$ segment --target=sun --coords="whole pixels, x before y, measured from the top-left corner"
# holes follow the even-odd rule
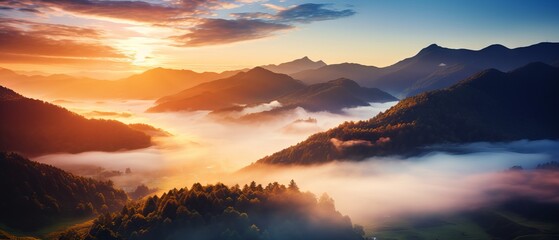
[[[148,54],[149,56],[149,51],[144,49],[142,49],[137,51],[136,50],[132,63],[134,65],[141,66],[145,66],[147,62]]]

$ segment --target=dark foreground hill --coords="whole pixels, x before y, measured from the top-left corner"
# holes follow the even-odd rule
[[[387,111],[367,121],[345,123],[326,132],[316,134],[296,145],[259,160],[257,164],[314,164],[337,160],[358,160],[366,157],[414,153],[423,147],[436,144],[461,143],[484,141],[510,141],[524,139],[559,139],[559,93],[559,69],[542,63],[534,63],[507,73],[494,70],[486,70],[447,89],[429,92],[405,99]]]
[[[193,239],[197,240],[214,239],[346,239],[363,239],[363,228],[352,226],[351,220],[335,210],[333,200],[324,194],[318,201],[313,194],[300,192],[293,181],[288,187],[275,183],[264,187],[253,182],[250,186],[245,185],[242,189],[238,186],[229,187],[221,184],[203,186],[195,183],[190,189],[171,190],[160,197],[150,197],[140,202],[129,204],[116,214],[104,215],[97,219],[85,239],[91,240],[136,239]]]
[[[0,152],[0,187],[2,191],[2,197],[0,201],[0,223],[14,229],[26,231],[31,231],[44,226],[55,224],[62,219],[90,216],[99,213],[120,210],[128,198],[124,191],[114,189],[111,182],[101,182],[88,178],[78,177],[51,166],[31,161],[13,153]]]
[[[137,149],[151,146],[151,140],[149,136],[118,121],[108,120],[87,119],[79,115],[58,106],[38,100],[24,97],[0,85],[0,151],[14,151],[29,154],[41,154],[63,152],[68,152],[72,153],[88,151],[115,151],[125,149]]]

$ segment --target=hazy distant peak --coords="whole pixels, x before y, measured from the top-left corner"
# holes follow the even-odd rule
[[[500,44],[493,44],[488,46],[483,49],[482,50],[482,51],[486,51],[491,50],[491,51],[502,50],[510,50],[510,49]]]
[[[17,75],[17,73],[9,69],[3,68],[0,67],[0,75]]]
[[[156,67],[158,68],[153,68],[145,71],[140,74],[140,75],[145,74],[159,74],[163,73],[178,72],[190,72],[194,73],[194,71],[189,70],[185,70],[171,69],[160,67]]]
[[[307,56],[305,56],[299,59],[296,59],[290,62],[283,63],[281,64],[294,63],[298,62],[301,63],[314,63],[323,62],[321,61],[316,61],[316,62],[312,60]]]
[[[262,67],[255,67],[246,72],[247,75],[258,75],[267,74],[265,75],[274,74],[278,74],[276,73],[275,73]]]
[[[361,86],[356,82],[350,79],[346,78],[337,78],[339,79],[332,80],[328,82],[329,84],[341,86],[354,88],[357,87],[357,88]]]
[[[552,66],[542,62],[533,62],[524,66],[511,71],[511,73],[518,73],[529,72],[527,73],[540,72],[551,71],[555,69],[557,67]]]
[[[263,66],[262,67],[274,72],[279,73],[290,74],[306,70],[317,69],[327,65],[322,60],[316,61],[311,60],[308,56],[304,56],[304,57],[287,62],[276,65],[272,64]]]

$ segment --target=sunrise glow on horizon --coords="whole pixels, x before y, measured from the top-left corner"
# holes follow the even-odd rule
[[[332,1],[315,2],[303,0],[158,1],[48,1],[31,0],[27,1],[0,2],[0,67],[26,72],[65,73],[102,78],[118,78],[156,67],[202,71],[215,71],[236,70],[267,64],[284,62],[307,56],[314,60],[322,60],[329,64],[351,62],[381,67],[391,65],[404,58],[412,56],[432,42],[444,47],[478,49],[497,43],[513,48],[540,42],[559,42],[559,34],[556,30],[559,18],[555,11],[559,4],[555,1],[538,1],[529,5],[519,1],[472,1],[451,4],[434,1],[417,2],[407,1]]]

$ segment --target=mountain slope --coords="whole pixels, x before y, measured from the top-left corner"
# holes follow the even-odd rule
[[[444,88],[452,85],[460,80],[485,69],[494,68],[503,71],[508,71],[536,61],[552,64],[559,60],[559,43],[540,43],[531,46],[509,49],[501,45],[492,45],[480,50],[454,49],[444,48],[434,44],[423,49],[416,55],[384,68],[378,68],[360,65],[351,66],[347,64],[329,65],[319,69],[292,74],[293,77],[307,83],[313,83],[323,80],[325,76],[331,76],[325,79],[346,77],[357,81],[360,85],[379,88],[396,96],[412,96],[426,91]]]
[[[357,81],[360,85],[367,86],[371,86],[375,85],[370,81],[377,79],[384,71],[380,68],[372,66],[367,66],[355,63],[342,63],[340,64],[331,64],[317,69],[307,70],[295,73],[289,75],[294,78],[302,81],[307,84],[312,84],[321,83],[329,79],[348,78]]]
[[[182,89],[191,87],[201,83],[234,75],[236,71],[217,73],[209,72],[199,73],[188,70],[177,70],[160,68],[157,68],[122,79],[113,81],[74,77],[66,75],[34,76],[27,76],[0,70],[0,83],[6,86],[26,94],[41,96],[60,98],[89,98],[94,99],[103,98],[126,99],[156,99],[163,96],[176,93],[177,89]]]
[[[423,147],[435,144],[460,143],[483,141],[509,141],[523,139],[559,139],[559,114],[557,110],[559,106],[559,69],[542,63],[534,63],[513,71],[505,73],[492,69],[481,72],[447,89],[429,92],[405,99],[387,111],[369,120],[352,123],[345,123],[326,132],[315,134],[303,142],[261,159],[256,163],[273,164],[315,164],[334,160],[354,159],[358,160],[366,157],[410,153],[417,151]]]
[[[335,210],[334,203],[332,199],[325,195],[318,200],[313,194],[300,192],[294,181],[288,187],[276,183],[272,183],[265,187],[252,182],[250,186],[245,185],[242,189],[238,186],[228,187],[222,184],[203,186],[197,182],[189,189],[185,188],[172,190],[159,197],[150,197],[141,202],[129,204],[120,212],[113,215],[103,216],[96,220],[85,240],[126,239],[264,239],[362,239],[362,228],[354,228],[349,218],[343,216]]]
[[[245,73],[243,72],[228,78],[217,80],[199,85],[185,90],[177,94],[161,98],[157,101],[157,105],[147,111],[154,112],[175,111],[214,110],[231,107],[241,104],[251,105],[265,103],[276,100],[286,94],[305,87],[301,82],[293,79],[287,75],[274,73],[263,68],[257,67]]]
[[[0,133],[0,151],[15,151],[27,154],[41,154],[63,152],[104,151],[115,151],[123,149],[135,149],[149,147],[151,143],[150,137],[141,132],[135,130],[120,122],[109,120],[88,119],[55,105],[38,100],[26,98],[9,89],[0,86]]]
[[[286,74],[290,74],[307,70],[315,69],[320,68],[326,66],[326,64],[322,61],[316,61],[316,62],[311,60],[307,57],[305,55],[305,57],[288,62],[277,65],[272,64],[268,65],[261,66],[261,67],[273,72]]]
[[[280,103],[285,106],[298,106],[310,111],[322,111],[339,112],[344,108],[348,108],[362,106],[369,106],[369,102],[382,102],[397,101],[398,99],[387,93],[377,88],[367,88],[359,86],[355,81],[348,79],[342,78],[323,83],[315,84],[287,95],[279,99]]]
[[[128,198],[124,191],[114,189],[111,182],[101,182],[88,178],[78,177],[51,166],[31,161],[13,153],[0,152],[0,187],[3,193],[0,202],[0,223],[12,228],[27,231],[34,230],[41,227],[53,224],[62,218],[87,216],[97,213],[120,210]]]

